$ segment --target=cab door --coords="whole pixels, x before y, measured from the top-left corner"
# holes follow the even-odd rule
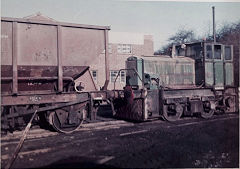
[[[204,47],[204,51],[205,55],[204,54],[205,69],[204,67],[205,75],[205,85],[208,86],[213,86],[214,84],[214,67],[213,52],[214,50],[213,49],[214,47],[212,43],[205,43]]]
[[[205,53],[205,82],[206,86],[213,86],[216,88],[222,89],[223,88],[225,83],[223,82],[225,81],[224,74],[224,61],[223,57],[224,45],[211,43],[205,43],[204,49]]]
[[[217,88],[223,88],[224,86],[224,70],[223,53],[223,49],[224,45],[216,44],[214,44],[213,47],[213,60],[214,60],[213,64],[214,80],[214,86]]]
[[[224,52],[223,50],[224,56],[224,68],[225,74],[224,72],[225,80],[225,86],[234,86],[234,74],[233,70],[234,72],[233,59],[233,46],[231,45],[225,45],[224,48]]]

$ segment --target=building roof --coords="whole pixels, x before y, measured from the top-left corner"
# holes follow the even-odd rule
[[[194,62],[195,60],[191,58],[182,56],[176,56],[172,58],[171,56],[165,55],[157,55],[152,56],[140,56],[137,58],[141,58],[145,60],[154,61],[171,61],[186,62]]]
[[[35,13],[37,14],[30,15],[22,18],[26,19],[39,20],[48,21],[52,21],[56,22],[57,21],[53,19],[47,16],[46,16],[39,12]]]
[[[41,14],[42,13],[39,13],[32,15],[22,18],[3,17],[1,17],[1,21],[14,22],[34,24],[42,24],[46,25],[61,26],[73,27],[80,28],[92,29],[105,30],[110,30],[110,26],[103,26],[93,25],[77,24],[73,23],[61,22],[55,21],[55,20]]]

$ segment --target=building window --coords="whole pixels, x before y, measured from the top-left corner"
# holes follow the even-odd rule
[[[118,44],[117,51],[118,53],[127,54],[131,54],[132,52],[132,48],[130,44]]]
[[[91,73],[92,71],[92,76],[94,81],[97,82],[97,70],[92,70]]]
[[[119,71],[115,71],[113,70],[111,71],[110,72],[110,81],[113,82],[114,82],[117,76],[118,72]],[[116,81],[119,81],[119,76],[118,79]]]
[[[126,75],[125,71],[121,71],[116,81],[117,82],[125,83],[126,79]],[[119,71],[117,70],[111,70],[110,73],[110,80],[113,84],[115,80]]]
[[[121,71],[120,74],[121,83],[125,83],[126,79],[126,76],[125,71]]]

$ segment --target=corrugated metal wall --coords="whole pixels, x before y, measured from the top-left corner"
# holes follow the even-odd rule
[[[195,75],[194,60],[193,60],[189,58],[162,58],[160,57],[149,60],[146,56],[146,58],[144,58],[144,71],[145,73],[154,74],[160,77],[160,84],[163,85],[167,86],[188,85],[194,85],[195,83]]]

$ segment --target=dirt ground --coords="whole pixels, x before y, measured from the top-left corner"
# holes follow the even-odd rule
[[[81,129],[71,134],[63,134],[47,131],[40,129],[31,129],[31,130],[12,168],[177,168],[239,168],[239,114],[226,114],[207,120],[196,118],[186,119],[173,123],[158,120],[141,123],[133,123],[120,120],[109,121],[85,124]],[[3,169],[11,156],[21,136],[21,132],[16,132],[1,138],[1,164]]]

